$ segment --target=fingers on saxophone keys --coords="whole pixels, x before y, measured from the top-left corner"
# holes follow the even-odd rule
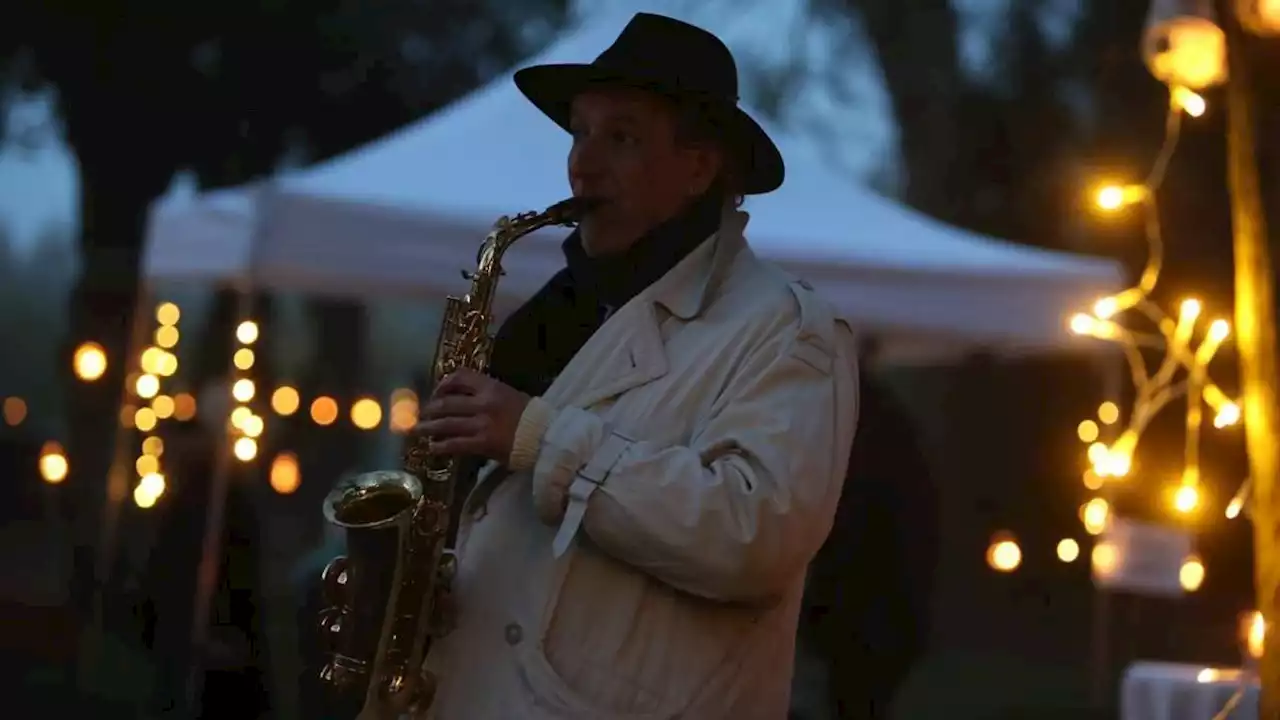
[[[413,429],[412,433],[436,440],[458,437],[467,437],[480,434],[485,429],[485,422],[482,418],[463,416],[449,416],[420,421]]]
[[[481,413],[484,409],[483,401],[478,397],[470,395],[444,395],[432,398],[422,409],[422,418],[429,420],[439,418],[473,416]]]

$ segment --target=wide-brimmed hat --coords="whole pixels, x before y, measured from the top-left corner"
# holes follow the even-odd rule
[[[696,106],[719,129],[729,151],[735,153],[743,193],[760,195],[777,189],[784,180],[784,164],[780,152],[764,130],[738,106],[738,78],[735,60],[726,45],[712,33],[684,22],[656,14],[638,13],[625,27],[615,42],[590,64],[550,64],[527,67],[516,72],[513,79],[521,92],[539,109],[560,126],[569,131],[572,99],[585,89],[599,85],[631,87],[671,97],[681,104]]]

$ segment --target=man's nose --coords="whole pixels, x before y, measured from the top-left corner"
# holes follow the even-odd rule
[[[584,178],[602,173],[604,163],[604,154],[601,142],[592,136],[587,135],[576,140],[569,157],[569,167],[571,175]]]

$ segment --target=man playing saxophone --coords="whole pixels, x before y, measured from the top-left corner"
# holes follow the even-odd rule
[[[737,66],[723,42],[699,28],[660,16],[639,13],[595,63],[530,67],[515,73],[515,83],[535,106],[574,137],[567,170],[574,195],[600,201],[564,244],[566,267],[503,324],[496,336],[489,376],[460,370],[438,383],[416,431],[430,438],[434,453],[483,457],[490,461],[462,506],[453,589],[458,608],[454,630],[433,644],[426,663],[440,683],[428,715],[441,720],[660,719],[779,720],[787,715],[796,624],[806,568],[829,532],[856,424],[857,388],[852,332],[810,288],[755,257],[743,238],[742,196],[769,193],[783,183],[783,158],[765,132],[737,106]]]

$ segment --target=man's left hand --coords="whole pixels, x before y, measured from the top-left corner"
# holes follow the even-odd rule
[[[505,463],[509,459],[517,427],[530,397],[491,377],[466,369],[461,369],[448,376],[438,384],[424,409],[423,418],[414,431],[431,438],[433,451],[446,455],[473,455]]]

